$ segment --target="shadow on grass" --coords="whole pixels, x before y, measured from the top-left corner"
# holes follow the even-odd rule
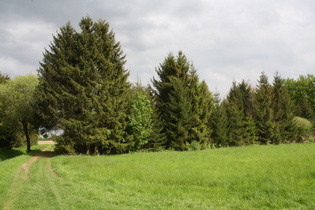
[[[17,157],[21,155],[27,155],[32,157],[34,156],[51,157],[58,156],[59,154],[53,151],[43,151],[39,149],[35,149],[30,151],[31,152],[26,153],[23,151],[15,149],[7,150],[9,149],[0,149],[0,162],[3,161]]]
[[[48,158],[60,155],[54,151],[48,151],[36,150],[32,150],[28,153],[26,154],[33,157],[35,156],[44,157],[46,157]]]
[[[13,150],[1,149],[0,150],[0,161],[2,161],[16,157],[22,155],[26,154],[25,153],[21,151],[12,149]]]

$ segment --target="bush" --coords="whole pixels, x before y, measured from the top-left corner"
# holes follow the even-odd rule
[[[294,120],[301,133],[301,135],[305,135],[309,134],[312,130],[313,126],[311,122],[308,120],[304,118],[300,117],[295,117]]]
[[[190,145],[187,141],[186,145],[189,151],[194,151],[202,149],[201,148],[201,147],[200,143],[196,141],[192,141]]]

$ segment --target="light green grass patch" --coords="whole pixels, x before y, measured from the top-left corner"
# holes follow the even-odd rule
[[[315,144],[293,144],[290,145],[242,147],[228,148],[201,151],[183,152],[141,153],[114,156],[59,156],[52,159],[53,166],[60,176],[63,183],[74,196],[71,203],[76,207],[96,208],[100,207],[117,208],[173,208],[178,209],[193,208],[197,209],[216,208],[220,207],[225,208],[315,208],[315,179],[314,175],[315,169]],[[63,197],[65,203],[70,202],[66,193]]]
[[[22,155],[0,162],[0,171],[4,178],[0,180],[0,205],[4,202],[9,188],[14,196],[10,203],[6,202],[6,207],[10,206],[14,209],[254,209],[315,209],[315,144],[291,144],[291,145],[239,147],[217,149],[200,151],[178,152],[143,153],[128,154],[116,156],[56,156],[49,159],[42,157],[38,158],[31,166],[28,178],[19,180],[17,187],[12,190],[12,178],[21,165],[32,156]],[[57,177],[46,168],[51,163],[59,177]]]

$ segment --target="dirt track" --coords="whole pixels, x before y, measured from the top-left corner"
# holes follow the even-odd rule
[[[40,158],[45,158],[46,160],[45,162],[41,162],[40,165],[45,167],[38,167],[40,168],[44,171],[46,170],[55,177],[58,178],[59,176],[53,169],[50,163],[50,157],[54,156],[53,155],[53,151],[54,147],[53,146],[49,146],[43,150],[35,155],[28,159],[28,161],[21,165],[20,169],[15,174],[10,187],[9,188],[7,194],[7,199],[6,197],[5,202],[3,205],[3,209],[14,209],[14,204],[15,200],[19,193],[23,190],[21,186],[25,186],[23,184],[29,180],[29,172],[32,165],[32,164]],[[39,141],[38,144],[55,144],[55,142],[51,141]]]

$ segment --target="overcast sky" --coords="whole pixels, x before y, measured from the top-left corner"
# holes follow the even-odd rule
[[[81,18],[88,15],[94,20],[103,19],[109,22],[116,35],[116,40],[121,42],[127,60],[126,67],[130,72],[129,80],[133,82],[140,80],[145,84],[149,83],[153,76],[157,77],[154,71],[170,52],[176,54],[180,49],[195,66],[200,78],[206,81],[211,91],[219,91],[223,96],[227,93],[233,81],[249,80],[254,86],[263,70],[271,81],[274,74],[277,70],[283,78],[296,78],[300,75],[314,74],[315,70],[315,0],[309,0],[0,0],[0,71],[13,77],[30,73],[37,74],[39,63],[43,58],[42,53],[49,45],[54,34],[69,21],[77,29]]]

